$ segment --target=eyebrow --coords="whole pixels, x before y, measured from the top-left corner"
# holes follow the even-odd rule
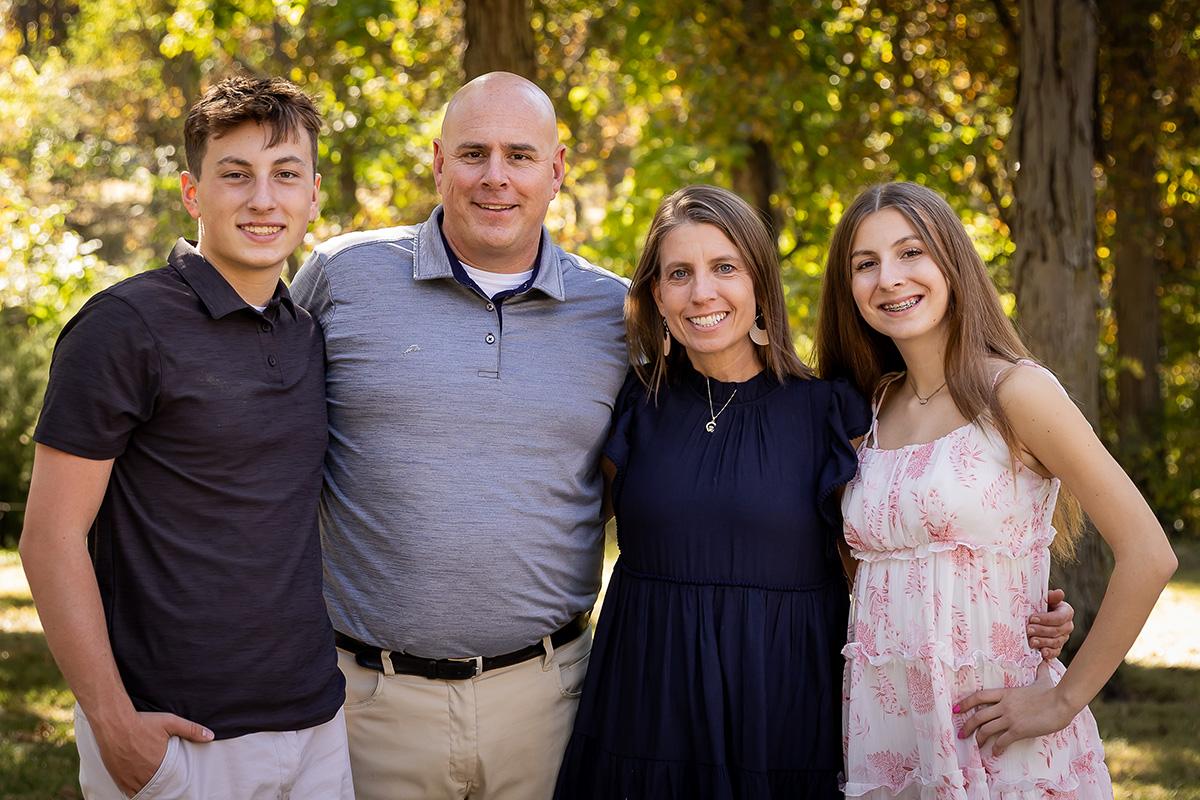
[[[217,166],[226,165],[249,167],[253,166],[249,160],[235,156],[227,156],[218,160]],[[305,164],[304,160],[294,155],[280,157],[273,162],[273,166],[285,164]]]
[[[894,247],[909,240],[922,241],[916,234],[911,234],[902,237],[893,242],[891,246]],[[861,255],[873,255],[875,251],[867,250],[855,250],[850,254],[851,258]]]
[[[535,145],[527,143],[505,143],[501,145],[501,149],[512,151],[536,153],[538,148]],[[456,152],[462,152],[468,150],[488,150],[492,147],[486,143],[478,142],[465,142],[456,147]]]

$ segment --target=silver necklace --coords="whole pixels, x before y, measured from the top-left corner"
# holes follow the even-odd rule
[[[705,430],[711,434],[716,430],[716,420],[729,405],[737,391],[736,387],[719,411],[713,412],[713,407],[711,395],[711,387],[709,378],[706,375],[706,387],[710,412],[710,420],[705,425]]]
[[[919,404],[923,406],[928,404],[932,398],[946,386],[946,380],[941,385],[926,397],[922,397],[917,391],[914,384],[910,384],[910,387],[918,400]]]

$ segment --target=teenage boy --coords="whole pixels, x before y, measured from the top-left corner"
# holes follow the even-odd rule
[[[217,83],[190,111],[184,128],[188,171],[181,175],[182,202],[199,224],[198,243],[179,239],[163,268],[140,274],[98,294],[68,323],[57,343],[41,418],[20,552],[51,650],[76,697],[76,733],[84,797],[106,800],[142,793],[175,798],[352,798],[342,703],[344,691],[323,600],[316,508],[327,436],[322,333],[280,281],[281,269],[317,215],[320,178],[315,169],[320,118],[309,97],[285,80],[236,77]]]

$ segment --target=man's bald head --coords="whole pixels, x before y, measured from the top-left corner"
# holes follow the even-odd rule
[[[465,117],[475,117],[481,110],[504,109],[510,113],[524,117],[533,125],[542,126],[541,134],[551,134],[554,146],[558,144],[557,118],[551,100],[540,87],[522,76],[507,72],[497,71],[478,76],[463,86],[454,94],[447,106],[442,125],[443,138]]]

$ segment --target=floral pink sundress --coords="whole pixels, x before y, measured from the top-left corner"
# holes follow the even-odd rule
[[[1045,608],[1050,562],[1051,520],[1060,482],[1042,477],[1017,461],[1014,473],[1009,450],[996,430],[971,422],[932,442],[887,450],[877,449],[876,430],[881,395],[873,410],[872,426],[859,451],[859,473],[846,487],[842,503],[845,536],[858,563],[847,643],[844,649],[843,724],[847,797],[964,798],[968,800],[1114,797],[1095,720],[1087,707],[1059,733],[1017,742],[996,758],[989,743],[981,750],[973,737],[960,741],[956,734],[966,716],[952,713],[952,705],[978,689],[1028,685],[1034,681],[1041,656],[1029,647],[1024,627],[1030,614]],[[1066,669],[1057,659],[1049,665],[1056,684]]]

